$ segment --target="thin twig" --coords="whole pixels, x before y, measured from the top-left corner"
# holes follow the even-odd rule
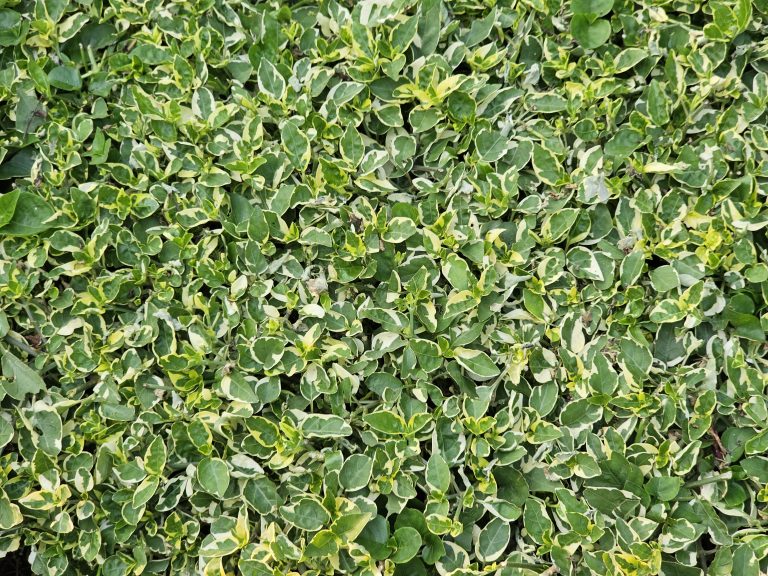
[[[46,344],[46,340],[36,320],[32,314],[27,303],[23,303],[22,305],[28,317],[34,328],[34,329],[40,340],[40,345],[43,346]]]
[[[546,565],[544,564],[537,564],[521,562],[505,562],[503,566],[510,568],[515,568],[519,569],[532,570],[537,572]],[[559,569],[555,566],[551,566],[544,571],[539,572],[539,576],[546,574],[548,570],[556,569],[556,572],[549,572],[550,575],[558,573]]]
[[[731,471],[727,471],[722,473],[716,474],[711,476],[696,480],[690,481],[682,485],[685,488],[695,488],[704,486],[713,483],[726,480],[731,479],[733,475]]]
[[[725,464],[724,459],[728,456],[728,452],[722,443],[721,439],[715,428],[713,424],[709,430],[709,434],[712,438],[715,448],[715,458],[719,469]]]
[[[18,339],[10,332],[4,336],[4,340],[9,344],[21,350],[34,357],[39,355],[39,352],[33,348],[28,344],[22,340]]]

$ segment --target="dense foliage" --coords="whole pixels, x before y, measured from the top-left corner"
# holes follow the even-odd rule
[[[37,575],[79,575],[494,575],[756,576],[768,566],[768,344],[768,123],[768,0],[386,0],[252,3],[246,0],[0,0],[0,556],[25,550]]]

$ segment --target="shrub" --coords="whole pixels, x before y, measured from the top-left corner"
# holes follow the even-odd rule
[[[0,353],[0,555],[26,555],[39,575],[394,575],[759,575],[768,564],[768,405],[765,392],[768,315],[766,0],[571,0],[388,0],[250,3],[244,0],[125,1],[3,0],[0,10]]]

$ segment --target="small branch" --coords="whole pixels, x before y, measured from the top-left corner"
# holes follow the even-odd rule
[[[43,346],[46,344],[46,340],[37,322],[31,312],[29,308],[28,304],[24,303],[22,305],[24,309],[26,314],[33,325],[35,331],[38,336],[40,341],[40,345]]]
[[[539,573],[539,576],[552,576],[560,572],[559,568],[555,564],[549,567],[541,572],[538,571],[546,565],[542,564],[534,564],[515,562],[507,562],[503,564],[505,567],[512,568],[531,570],[535,571]]]
[[[731,479],[733,475],[731,471],[728,471],[723,473],[718,474],[705,478],[688,482],[682,485],[685,488],[695,488],[704,486],[713,483],[724,480]]]
[[[719,469],[725,464],[724,459],[728,456],[728,452],[722,443],[721,439],[715,428],[713,424],[709,430],[709,434],[713,441],[715,449],[715,458]]]
[[[18,339],[13,335],[11,335],[16,333],[9,332],[4,338],[7,343],[25,352],[31,356],[35,357],[39,355],[39,352],[33,348],[28,344],[22,340]]]

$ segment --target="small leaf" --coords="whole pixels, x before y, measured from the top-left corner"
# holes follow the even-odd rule
[[[411,218],[404,217],[395,217],[388,223],[386,231],[382,235],[382,240],[391,243],[399,243],[406,240],[416,233],[417,229],[416,225]]]
[[[20,195],[20,191],[16,190],[0,195],[0,229],[9,222],[10,222],[15,212],[16,205]]]
[[[653,288],[659,292],[667,292],[676,289],[680,287],[680,279],[678,273],[672,266],[666,265],[650,270],[650,277]]]
[[[349,491],[355,491],[366,487],[371,477],[373,465],[373,461],[369,456],[362,454],[354,454],[345,460],[339,474],[339,482],[342,487]]]
[[[500,159],[506,153],[509,140],[498,131],[485,129],[479,132],[476,138],[476,145],[478,154],[481,160],[488,162],[494,162]]]
[[[613,9],[614,0],[571,0],[571,9],[574,14],[581,14],[596,18],[607,14]]]
[[[494,377],[500,375],[500,370],[487,354],[483,351],[470,349],[459,347],[454,350],[454,356],[457,362],[466,370],[473,379],[480,380],[486,380]]]
[[[532,162],[534,170],[539,179],[546,184],[553,186],[557,185],[564,175],[560,162],[552,152],[536,143],[533,148],[532,157]]]
[[[300,428],[304,436],[310,438],[314,437],[321,438],[329,438],[349,436],[353,432],[351,427],[343,418],[333,415],[314,414],[309,416],[301,422]]]
[[[363,420],[374,430],[388,434],[400,434],[405,433],[406,425],[402,417],[393,413],[386,411],[379,411],[364,415]]]
[[[77,69],[70,66],[61,65],[54,68],[49,72],[48,77],[51,86],[66,91],[79,91],[82,87],[82,80],[80,74]]]
[[[278,506],[282,505],[284,501],[277,491],[277,487],[269,478],[263,477],[257,477],[248,480],[243,490],[243,494],[248,503],[260,514],[268,514],[274,511]]]
[[[589,17],[581,14],[576,14],[571,20],[571,33],[581,46],[588,49],[594,49],[599,47],[606,43],[612,33],[610,21],[599,19],[591,22]]]
[[[48,230],[51,226],[49,221],[55,212],[45,200],[36,194],[24,191],[16,191],[15,201],[12,197],[0,204],[0,223],[6,222],[0,225],[0,235],[15,236],[32,236]],[[12,216],[9,220],[5,209],[13,208]],[[0,197],[3,199],[15,193],[11,192]]]
[[[510,541],[511,534],[510,525],[499,518],[493,518],[481,531],[478,538],[476,546],[476,555],[484,562],[493,562],[501,557]]]
[[[647,100],[646,104],[649,116],[656,126],[666,126],[670,119],[670,111],[671,105],[669,97],[665,93],[663,85],[659,81],[654,79],[650,84],[647,93]]]
[[[525,505],[523,518],[525,529],[532,540],[538,544],[543,544],[547,535],[552,533],[553,525],[549,517],[545,506],[540,500],[533,498],[528,498]]]
[[[7,530],[22,523],[23,517],[18,506],[10,501],[9,497],[4,490],[0,487],[0,529]]]
[[[311,157],[311,153],[309,140],[303,131],[292,121],[288,121],[282,126],[281,135],[283,147],[295,169],[301,171],[307,170]]]
[[[280,101],[283,98],[286,88],[285,80],[274,65],[266,58],[262,58],[257,72],[258,78],[258,86],[261,92],[268,94],[274,100]]]
[[[164,440],[159,436],[155,436],[147,449],[144,458],[144,468],[148,474],[159,475],[163,473],[167,457],[167,450]]]
[[[308,531],[316,531],[320,529],[330,521],[330,516],[327,510],[317,501],[311,498],[300,498],[298,502],[289,506],[284,506],[280,508],[280,513],[282,517],[300,529]]]
[[[392,562],[396,564],[403,564],[415,557],[422,544],[421,535],[417,530],[411,527],[401,527],[394,531],[392,538],[392,544],[395,550],[391,557]]]
[[[442,455],[435,453],[428,459],[426,470],[426,482],[432,489],[446,494],[449,488],[451,476],[449,467]]]
[[[36,394],[45,388],[45,383],[37,372],[10,352],[6,351],[2,357],[2,363],[3,375],[6,379],[0,381],[0,386],[8,396],[20,401],[24,399],[27,394]]]
[[[198,464],[196,474],[197,479],[203,489],[210,494],[223,498],[229,486],[230,477],[227,465],[224,461],[218,458],[205,458]]]

